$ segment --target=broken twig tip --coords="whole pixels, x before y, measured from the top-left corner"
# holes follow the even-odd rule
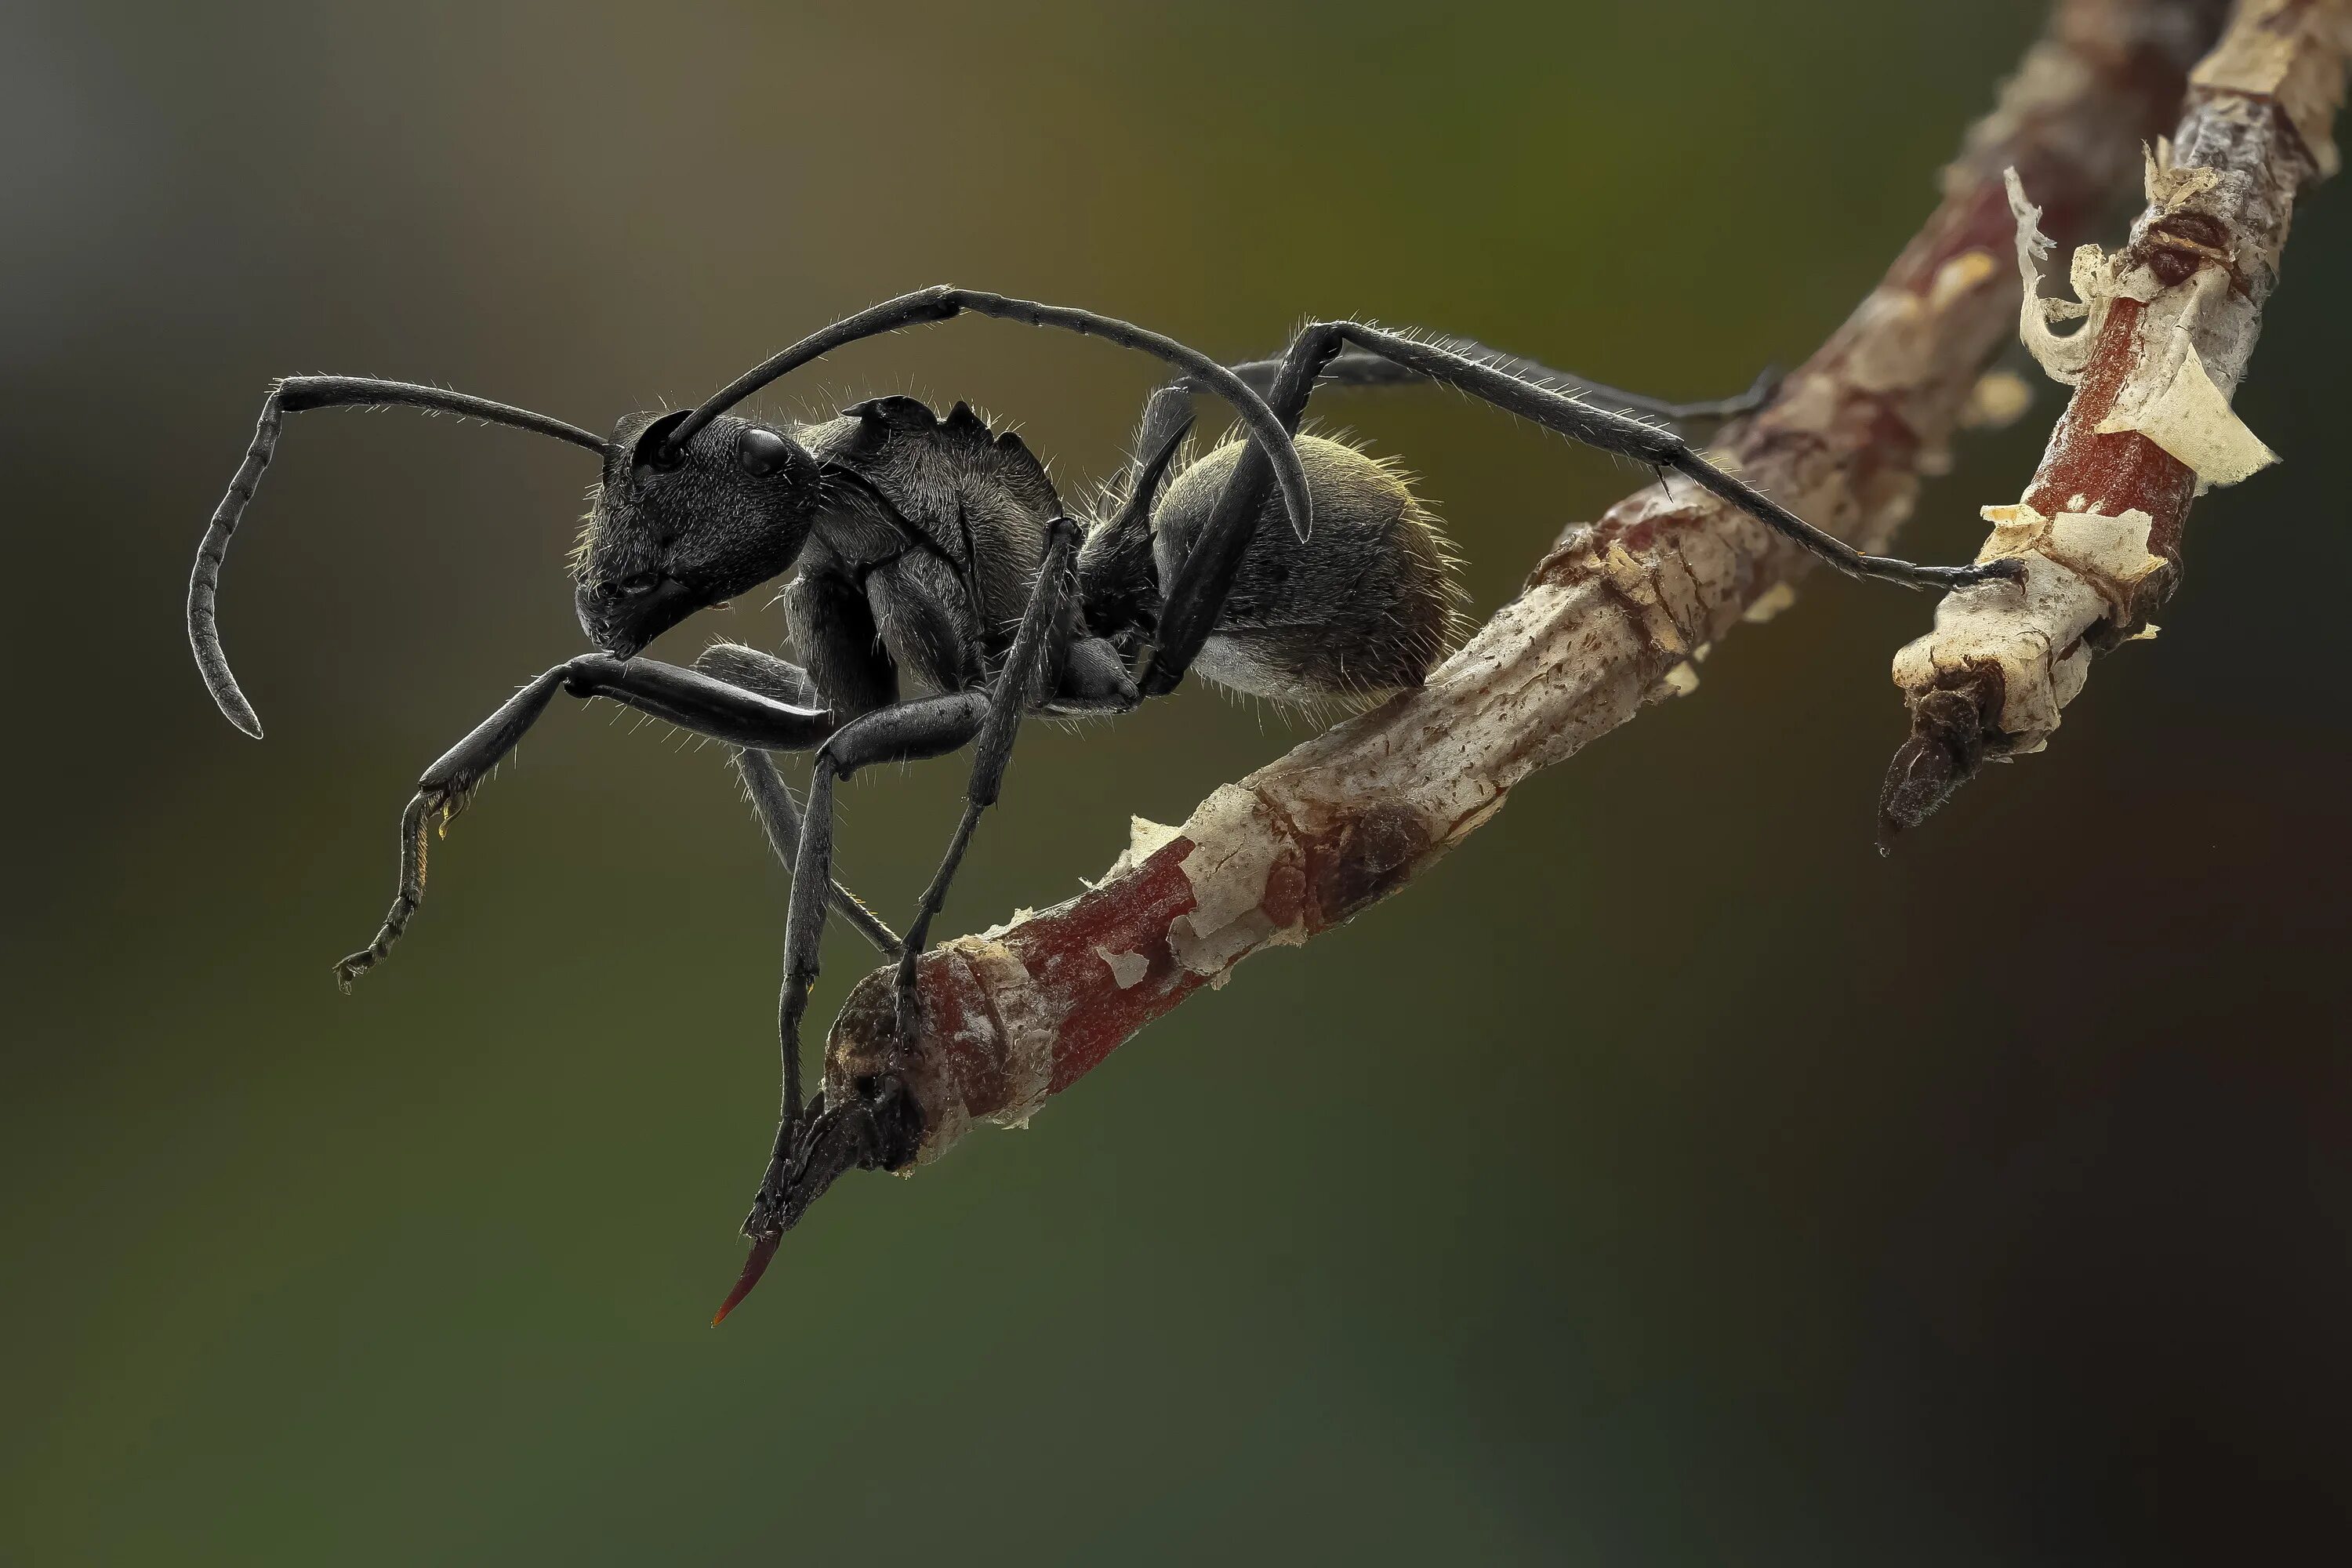
[[[1880,850],[1890,854],[1892,840],[1900,833],[1918,826],[1942,807],[1977,773],[1986,752],[1980,694],[1973,689],[1941,689],[1925,694],[1914,704],[1912,731],[1890,762],[1879,801]]]

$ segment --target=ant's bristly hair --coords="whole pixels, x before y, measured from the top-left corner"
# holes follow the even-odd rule
[[[435,387],[372,378],[299,375],[276,383],[268,394],[252,443],[215,513],[199,547],[189,589],[187,624],[192,647],[205,684],[225,716],[241,731],[258,740],[262,732],[257,716],[233,676],[221,644],[216,617],[218,578],[227,544],[272,458],[286,413],[331,407],[412,407],[511,426],[568,442],[604,457],[608,443],[590,432],[535,412]]]
[[[812,334],[730,382],[667,435],[670,449],[680,447],[712,419],[788,373],[846,344],[909,326],[947,321],[965,311],[1096,337],[1159,357],[1227,402],[1271,463],[1293,529],[1302,542],[1311,535],[1312,513],[1305,471],[1285,427],[1258,393],[1221,363],[1171,339],[1122,321],[1072,307],[1054,306],[974,290],[939,286],[885,301]]]

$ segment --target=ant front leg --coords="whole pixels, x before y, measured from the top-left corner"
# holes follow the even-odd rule
[[[371,945],[337,963],[338,982],[345,988],[384,958],[404,931],[424,895],[427,839],[436,822],[443,825],[460,812],[472,791],[510,752],[559,694],[610,698],[698,734],[760,750],[811,750],[835,731],[832,714],[820,708],[791,705],[677,666],[593,654],[573,658],[538,676],[425,771],[403,816],[399,888],[393,904]]]

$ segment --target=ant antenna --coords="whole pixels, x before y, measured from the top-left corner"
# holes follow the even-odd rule
[[[1304,542],[1312,533],[1312,511],[1305,472],[1288,430],[1255,390],[1221,363],[1169,338],[1125,321],[1076,308],[1047,305],[975,290],[939,286],[887,300],[810,335],[730,383],[667,433],[666,450],[676,453],[713,418],[786,374],[849,343],[910,326],[947,321],[965,311],[1102,338],[1117,345],[1147,353],[1180,369],[1226,401],[1270,462],[1295,533]]]
[[[544,415],[435,387],[370,378],[301,375],[279,381],[268,392],[250,447],[212,518],[199,548],[188,591],[187,626],[195,659],[208,691],[230,723],[257,740],[263,734],[257,716],[232,674],[219,636],[216,616],[218,580],[227,544],[275,452],[284,414],[319,408],[407,406],[511,426],[570,442],[604,457],[608,454],[608,443],[591,433]]]

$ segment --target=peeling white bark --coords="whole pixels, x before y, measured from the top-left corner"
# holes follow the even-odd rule
[[[2037,298],[2041,262],[2051,248],[2015,169],[2005,175],[2024,288],[2019,334],[2048,375],[2077,389],[2021,503],[1984,509],[1995,529],[1977,559],[2021,561],[2024,579],[1960,591],[1942,602],[1932,631],[1896,653],[1893,675],[1913,708],[1915,732],[1889,779],[1888,826],[1906,826],[1935,808],[1980,758],[2041,751],[2085,681],[2094,653],[2137,635],[2178,580],[2178,542],[2190,498],[2213,486],[2238,483],[2278,459],[2229,405],[2250,362],[2299,188],[2336,165],[2329,131],[2352,64],[2352,0],[2246,0],[2219,46],[2193,75],[2189,102],[2176,134],[2145,155],[2145,207],[2122,251],[2079,247],[2068,268],[2074,300]],[[2152,457],[2128,437],[2150,442],[2170,463]],[[2063,335],[2053,325],[2073,319],[2086,324]]]

